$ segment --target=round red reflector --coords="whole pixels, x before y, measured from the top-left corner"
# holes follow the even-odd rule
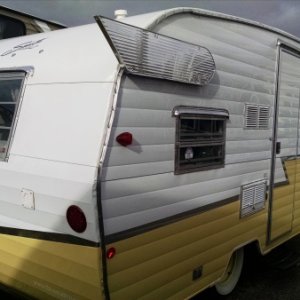
[[[133,138],[131,133],[129,132],[124,132],[120,134],[116,137],[116,141],[123,146],[125,146],[125,147],[132,144],[132,142]]]
[[[114,257],[116,253],[116,249],[112,247],[113,248],[110,248],[108,249],[106,255],[107,253],[107,259],[112,259]]]
[[[85,231],[87,226],[87,223],[85,215],[82,210],[78,206],[72,205],[67,210],[66,216],[68,223],[73,230],[79,233],[81,233]]]

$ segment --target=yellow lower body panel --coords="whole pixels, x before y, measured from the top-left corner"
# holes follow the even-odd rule
[[[145,300],[160,299],[183,299],[188,298],[209,286],[214,285],[223,275],[233,252],[237,249],[252,242],[258,242],[262,253],[267,252],[300,232],[300,160],[296,161],[287,161],[285,166],[288,177],[288,184],[278,187],[274,191],[275,200],[272,211],[272,236],[276,238],[272,243],[267,244],[268,206],[259,212],[241,219],[239,214],[240,210],[240,203],[238,199],[231,203],[144,233],[112,244],[107,247],[116,247],[117,254],[113,259],[108,261],[108,283],[112,300],[141,299]],[[193,270],[202,267],[202,274],[199,279],[193,280]]]
[[[258,242],[263,254],[300,232],[300,162],[287,163],[285,167],[289,178],[289,184],[276,188],[273,194],[277,197],[273,207],[273,236],[279,237],[270,244],[266,245],[268,213],[268,207],[250,216],[240,219],[240,203],[238,199],[233,202],[187,218],[108,245],[116,249],[116,255],[111,259],[107,261],[108,283],[110,294],[112,300],[127,300],[140,299],[144,300],[175,299],[183,299],[188,298],[211,285],[215,284],[223,275],[233,252],[237,249],[252,242]],[[95,247],[89,247],[57,242],[45,241],[1,234],[0,239],[0,282],[20,290],[39,299],[103,299],[101,284],[102,279],[101,256],[100,249]],[[202,274],[199,279],[193,280],[193,271],[198,268],[202,268]]]
[[[283,162],[285,167],[288,184],[283,185],[278,187],[274,189],[273,198],[272,210],[271,231],[271,239],[274,240],[288,233],[292,230],[293,215],[294,203],[295,189],[297,181],[296,182],[297,166],[297,160],[287,160]]]
[[[300,222],[300,161],[298,158],[296,166],[296,177],[295,175],[296,181],[295,190],[294,203],[293,222],[293,230],[297,230],[299,228]]]
[[[38,299],[102,299],[100,257],[100,249],[96,247],[89,247],[50,241],[45,241],[29,238],[20,237],[0,234],[0,283],[19,290]]]
[[[222,276],[234,249],[255,240],[260,241],[263,246],[265,242],[266,234],[267,214],[266,209],[244,219],[240,219],[239,214],[240,207],[239,200],[235,202],[165,226],[110,245],[116,248],[117,254],[113,259],[108,261],[108,279],[111,299],[182,299],[190,296],[212,284]],[[199,267],[203,268],[202,277],[196,280],[192,278],[193,270]]]

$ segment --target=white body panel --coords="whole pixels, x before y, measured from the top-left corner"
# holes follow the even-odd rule
[[[8,161],[0,161],[0,226],[72,235],[99,243],[99,229],[96,196],[95,190],[99,164],[114,94],[114,84],[118,69],[118,63],[97,24],[15,39],[0,41],[0,54],[13,50],[10,54],[0,56],[1,69],[22,69],[28,65],[33,68],[26,79],[22,98],[19,105],[17,120],[10,148]],[[68,224],[66,218],[66,209],[73,204],[77,205],[84,211],[88,223],[87,230],[81,234],[75,233]],[[34,192],[35,208],[29,209],[24,207],[21,192],[24,189]],[[17,45],[30,42],[42,41],[15,52]]]
[[[15,135],[15,141],[11,149],[11,155],[17,155],[28,156],[50,160],[67,162],[96,167],[98,163],[102,147],[107,117],[108,108],[110,103],[106,100],[112,98],[113,83],[80,83],[76,84],[70,83],[57,84],[27,85],[22,106],[22,110],[18,122],[18,130]]]
[[[26,229],[48,231],[71,234],[99,242],[95,190],[99,163],[102,169],[102,202],[106,236],[153,222],[229,198],[238,196],[241,185],[260,179],[269,179],[271,155],[273,114],[275,89],[276,46],[278,34],[265,31],[253,26],[233,22],[231,18],[220,19],[199,17],[201,11],[177,10],[177,16],[174,11],[149,15],[143,26],[140,18],[129,18],[122,21],[151,28],[155,31],[194,44],[200,44],[211,51],[217,66],[217,71],[209,86],[200,87],[160,80],[124,75],[116,103],[114,103],[116,81],[119,65],[107,41],[96,24],[28,37],[3,41],[0,47],[0,61],[3,69],[31,66],[33,70],[26,80],[10,150],[9,162],[0,162],[1,193],[0,200],[6,213],[2,223],[14,223],[14,217]],[[225,168],[174,176],[174,154],[175,118],[171,116],[173,108],[179,105],[186,105],[222,108],[229,111],[229,119],[227,123]],[[244,129],[244,113],[246,103],[263,104],[271,108],[270,129],[254,131]],[[91,222],[84,234],[75,234],[66,223],[65,211],[73,203],[79,204]],[[133,144],[125,149],[115,142],[116,135],[129,130],[134,136]],[[23,211],[21,189],[33,191],[35,209]],[[275,183],[286,179],[281,163],[277,164]],[[282,124],[280,133],[288,138]],[[293,111],[287,107],[287,116]],[[287,139],[286,145],[295,142]],[[10,214],[14,206],[16,211]]]
[[[102,190],[102,203],[104,212],[105,234],[114,234],[161,220],[234,197],[238,199],[242,185],[258,180],[269,179],[271,164],[276,62],[278,35],[255,27],[226,20],[197,16],[197,11],[192,14],[175,14],[173,10],[145,16],[129,18],[123,21],[131,24],[135,22],[156,32],[208,48],[213,55],[216,65],[216,73],[210,84],[204,87],[198,87],[129,76],[122,82],[114,122],[104,167]],[[173,108],[179,105],[222,108],[229,110],[229,118],[227,122],[225,168],[179,175],[174,175],[174,162],[175,118],[171,116]],[[244,129],[245,117],[245,107],[246,103],[261,104],[270,107],[269,130],[252,130]],[[120,132],[130,131],[134,138],[133,144],[126,149],[115,142],[115,138]],[[275,183],[286,182],[286,176],[280,158],[275,169]],[[286,144],[295,143],[293,139],[289,140],[286,132],[281,132],[287,139]],[[292,106],[286,113],[293,113]],[[283,157],[288,149],[283,149]]]
[[[80,82],[113,82],[115,77],[115,72],[110,71],[116,67],[117,61],[114,55],[106,41],[97,24],[92,24],[58,31],[5,40],[1,41],[0,55],[1,69],[8,68],[26,66],[34,66],[34,75],[28,80],[28,84]],[[31,46],[15,51],[17,46],[31,43]]]

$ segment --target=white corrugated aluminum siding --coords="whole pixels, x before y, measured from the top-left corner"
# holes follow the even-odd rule
[[[132,76],[124,77],[121,86],[113,128],[104,165],[102,189],[102,201],[106,234],[111,234],[149,223],[212,203],[238,195],[242,184],[269,177],[271,152],[271,142],[274,106],[276,55],[278,35],[253,27],[238,23],[188,14],[170,16],[153,29],[157,32],[206,47],[211,51],[216,63],[216,73],[210,84],[204,87],[197,87],[165,81]],[[175,120],[172,116],[172,109],[178,105],[186,105],[222,108],[229,110],[230,117],[227,123],[225,168],[197,172],[174,176],[174,160]],[[270,127],[266,130],[244,130],[244,111],[246,103],[262,104],[271,108]],[[123,131],[130,131],[134,137],[133,145],[125,148],[115,143],[115,137]],[[275,181],[279,182],[286,179],[280,160],[278,160]]]

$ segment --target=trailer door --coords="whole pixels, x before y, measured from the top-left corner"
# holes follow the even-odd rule
[[[300,179],[300,162],[297,158],[299,154],[299,99],[300,77],[300,56],[298,52],[284,45],[280,45],[278,51],[277,92],[276,90],[275,118],[274,127],[271,182],[270,200],[269,215],[269,223],[268,238],[269,242],[291,232],[294,216],[295,206],[297,203],[297,197],[300,201],[300,187],[296,184],[298,179]]]

